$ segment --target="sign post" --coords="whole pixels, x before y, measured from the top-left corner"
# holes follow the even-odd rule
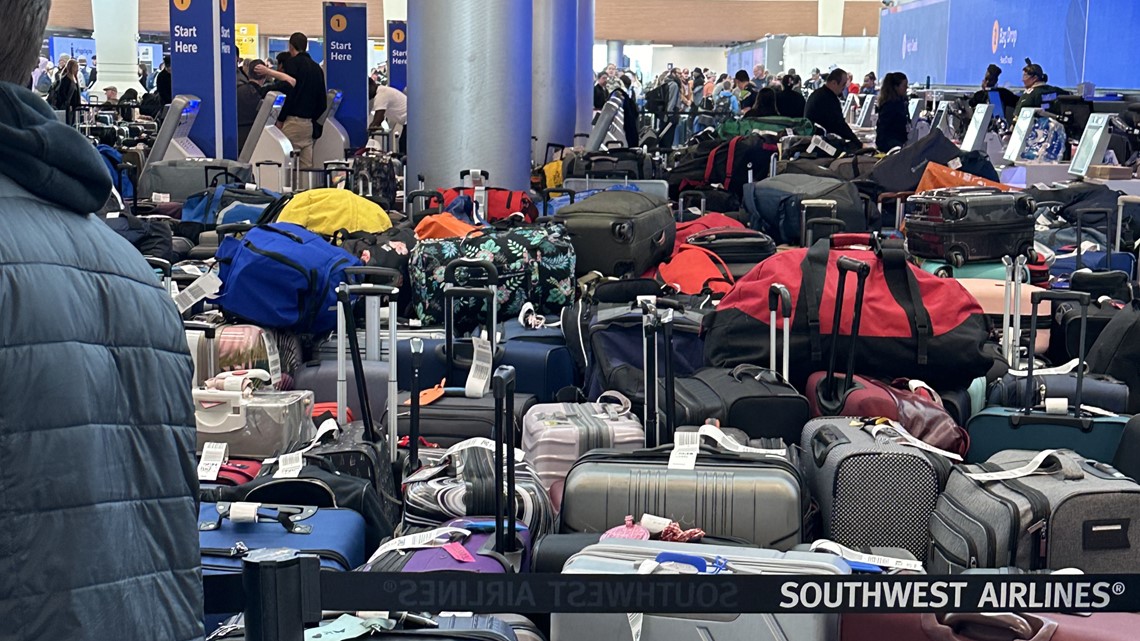
[[[407,86],[407,21],[388,21],[387,26],[387,40],[386,44],[388,55],[388,70],[389,86],[400,91],[405,91]]]
[[[251,60],[259,58],[259,49],[258,45],[259,31],[258,24],[242,23],[236,24],[236,34],[235,41],[239,55],[242,59]]]
[[[186,94],[195,96],[201,100],[201,109],[189,138],[209,157],[237,159],[236,60],[234,6],[235,0],[170,0],[172,90],[174,95]]]
[[[342,101],[335,117],[348,133],[351,144],[356,148],[366,145],[369,112],[368,75],[367,5],[359,3],[324,2],[324,15],[326,83],[329,90],[339,90],[342,94]]]

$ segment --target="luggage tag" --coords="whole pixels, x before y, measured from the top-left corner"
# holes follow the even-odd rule
[[[170,202],[170,194],[166,193],[154,192],[151,198],[152,202],[159,204],[164,204]]]
[[[444,452],[443,458],[446,459],[457,453],[468,449],[477,448],[485,449],[494,452],[496,444],[494,440],[486,437],[476,437],[461,442],[453,446]],[[516,462],[522,462],[525,457],[525,452],[519,448],[515,448],[515,458]]]
[[[930,445],[914,437],[899,423],[890,419],[880,418],[869,424],[861,421],[852,423],[852,426],[861,427],[869,431],[873,437],[877,438],[881,435],[901,445],[907,446],[933,453],[953,461],[961,463],[965,461],[960,455]]]
[[[960,158],[952,158],[947,164],[948,167],[953,170],[960,170],[963,164]]]
[[[419,395],[421,407],[435,402],[444,397],[446,393],[445,384],[447,379],[443,379],[440,383],[433,387],[428,389],[422,390]],[[403,405],[407,406],[411,406],[411,398],[404,401]]]
[[[373,619],[365,620],[349,614],[344,614],[333,621],[305,631],[305,641],[347,641],[364,637],[370,637],[376,632],[385,632],[391,630],[395,625],[390,621],[379,619]]]
[[[198,481],[216,482],[222,466],[228,458],[228,444],[224,443],[209,442],[204,445],[202,456],[197,468]]]
[[[881,555],[865,554],[855,551],[840,544],[826,539],[821,539],[814,542],[810,547],[810,552],[821,552],[833,554],[846,560],[854,571],[869,573],[883,573],[884,569],[899,570],[921,573],[926,573],[922,562],[895,558]]]
[[[679,432],[674,435],[674,445],[669,457],[667,470],[695,470],[696,461],[700,448],[701,435],[696,432]]]
[[[451,542],[456,535],[466,538],[471,535],[471,530],[455,527],[441,527],[429,531],[397,538],[383,544],[369,558],[368,563],[372,563],[385,554],[395,551],[441,547]]]
[[[291,452],[280,456],[278,464],[278,469],[273,473],[273,478],[298,478],[304,465],[304,456],[302,452]]]
[[[174,300],[180,312],[184,313],[200,301],[213,296],[219,292],[223,284],[220,278],[214,272],[210,271],[198,278],[175,297]]]
[[[473,336],[471,340],[474,348],[474,357],[465,387],[465,397],[475,399],[482,398],[489,392],[493,363],[493,355],[490,341],[478,336]]]

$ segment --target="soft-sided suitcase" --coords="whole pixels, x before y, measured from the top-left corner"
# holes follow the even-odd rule
[[[913,192],[918,186],[925,171],[927,161],[947,165],[951,160],[961,157],[961,150],[939,130],[933,130],[931,133],[916,141],[905,146],[896,153],[890,154],[880,160],[866,177],[881,186],[886,193]]]
[[[732,641],[839,641],[839,614],[748,614],[728,616],[693,613],[647,614],[641,619],[640,634],[634,634],[626,614],[557,613],[552,616],[552,640],[557,641],[591,641],[602,639],[617,641],[695,639],[699,638]],[[645,561],[660,561],[654,573],[683,572],[675,566],[684,566],[701,574],[713,574],[728,565],[735,574],[791,575],[804,576],[839,576],[851,574],[851,567],[842,559],[833,555],[805,552],[777,552],[772,550],[653,541],[608,540],[587,548],[566,563],[563,574],[636,574]]]
[[[1140,198],[1133,196],[1120,196],[1116,209],[1096,207],[1084,207],[1073,210],[1071,215],[1076,219],[1076,244],[1070,252],[1060,251],[1050,270],[1051,274],[1062,278],[1071,277],[1072,273],[1087,268],[1096,271],[1116,270],[1123,271],[1133,279],[1137,277],[1137,255],[1135,251],[1122,251],[1123,218],[1126,205],[1140,203]],[[1107,247],[1103,246],[1098,251],[1087,251],[1083,246],[1086,220],[1094,219],[1098,216],[1103,217],[1107,227]],[[1115,213],[1115,225],[1112,223]]]
[[[1140,615],[1133,613],[1113,613],[1100,612],[1086,615],[1005,613],[999,614],[862,614],[854,613],[841,615],[841,641],[879,641],[885,639],[901,641],[1133,641],[1140,624]]]
[[[656,161],[641,148],[632,149],[615,147],[602,152],[588,152],[584,154],[568,154],[563,161],[562,171],[564,178],[587,178],[593,175],[603,174],[610,175],[621,174],[635,180],[655,180],[660,178]]]
[[[562,209],[552,219],[564,224],[574,246],[576,257],[576,275],[580,277],[594,271],[610,276],[641,275],[664,260],[673,248],[676,231],[673,213],[667,201],[644,193],[621,191],[606,191]]]
[[[906,202],[905,224],[908,247],[915,257],[944,260],[956,268],[970,262],[996,260],[1008,255],[1029,255],[1033,248],[1035,204],[1031,198],[1019,193],[1004,192],[993,188],[956,188],[934,190],[909,197]]]
[[[1084,362],[1083,346],[1078,357],[1077,375],[1073,395],[1074,403],[1070,404],[1068,398],[1045,399],[1044,409],[1031,405],[1037,395],[1025,395],[1023,408],[990,407],[973,417],[966,427],[970,438],[969,462],[981,462],[1003,450],[1028,448],[1041,450],[1057,448],[1071,449],[1086,457],[1105,462],[1111,462],[1115,459],[1128,419],[1110,412],[1089,412],[1083,404]],[[1042,301],[1075,301],[1081,306],[1083,314],[1088,312],[1089,296],[1084,292],[1037,292],[1032,296],[1033,310],[1033,322],[1031,326],[1036,324],[1037,308]],[[1029,359],[1027,378],[1034,379],[1034,359]]]
[[[687,243],[713,252],[723,260],[734,279],[742,277],[758,264],[776,253],[776,246],[772,238],[762,232],[746,229],[720,228],[701,231],[687,237]]]
[[[868,230],[867,208],[856,187],[851,183],[836,179],[794,174],[783,174],[744,186],[743,205],[750,215],[750,227],[768,234],[777,244],[803,244],[804,238],[802,200],[830,200],[836,203],[834,217],[843,221],[846,230],[850,232],[863,232]]]
[[[819,504],[825,537],[852,549],[867,547],[896,547],[904,549],[919,558],[926,558],[929,521],[950,470],[951,459],[928,449],[898,425],[878,420],[844,417],[812,419],[804,428],[801,459],[805,480]]]
[[[522,449],[548,491],[557,483],[561,483],[575,461],[581,456],[595,449],[635,450],[644,446],[645,434],[641,421],[632,413],[632,403],[620,393],[608,392],[592,403],[563,403],[534,405],[525,415],[522,425]],[[602,402],[608,399],[618,400],[619,404]]]
[[[1082,311],[1079,305],[1071,302],[1063,302],[1054,306],[1052,322],[1055,328],[1050,332],[1049,357],[1055,362],[1065,362],[1077,357],[1079,353],[1082,333],[1081,326]],[[1092,349],[1101,335],[1121,311],[1124,306],[1117,301],[1091,296],[1084,333],[1084,350],[1091,356]]]
[[[492,376],[492,388],[496,406],[496,416],[490,470],[485,463],[477,469],[466,470],[465,474],[493,478],[478,498],[480,507],[491,506],[490,517],[476,516],[454,519],[433,530],[413,533],[387,542],[372,554],[361,571],[384,572],[414,572],[447,571],[496,573],[514,573],[528,570],[533,534],[525,524],[518,522],[517,512],[527,506],[518,505],[516,486],[516,449],[509,445],[514,397],[515,371],[509,367],[499,367]],[[410,458],[414,468],[418,457],[413,454]],[[450,543],[458,543],[465,553],[459,551]],[[414,482],[415,476],[409,476],[405,481]],[[417,403],[412,410],[419,411]]]
[[[141,176],[137,194],[140,199],[152,200],[155,193],[167,194],[172,202],[185,202],[193,195],[209,188],[212,183],[220,179],[224,182],[253,183],[253,172],[250,164],[224,159],[183,159],[181,160],[156,160],[147,165]]]
[[[770,342],[773,347],[768,368],[751,365],[740,365],[734,368],[704,368],[687,377],[675,378],[675,424],[699,425],[712,418],[746,433],[749,438],[781,438],[790,447],[798,444],[803,426],[809,419],[809,404],[787,381],[790,353],[787,337],[790,331],[791,297],[786,287],[777,284],[770,287],[769,306],[771,311]],[[778,342],[775,317],[782,307],[785,339]],[[783,342],[783,370],[777,369],[776,347]]]
[[[1128,413],[1140,413],[1140,299],[1134,299],[1118,311],[1101,333],[1088,353],[1089,374],[1113,376],[1125,382],[1130,390]]]
[[[933,541],[927,570],[933,574],[958,573],[970,568],[999,568],[1011,566],[1026,570],[1077,568],[1087,573],[1132,573],[1140,571],[1140,531],[1129,526],[1140,518],[1140,485],[1105,463],[1092,460],[1068,450],[1025,451],[1009,450],[998,453],[984,463],[954,467],[929,523]]]

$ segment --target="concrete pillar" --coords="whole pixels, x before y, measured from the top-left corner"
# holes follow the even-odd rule
[[[519,190],[529,189],[532,110],[532,0],[481,0],[477,2],[455,2],[451,0],[416,0],[408,6],[408,177],[424,174],[429,190],[456,185],[462,170],[476,168],[490,172],[490,185]]]
[[[102,98],[101,88],[112,85],[118,88],[120,97],[127,89],[133,88],[141,95],[146,91],[138,82],[138,50],[139,0],[91,0],[98,74],[93,93]],[[157,66],[162,60],[153,62]]]
[[[384,21],[400,21],[407,20],[408,14],[408,0],[383,0],[383,17]]]
[[[577,117],[577,100],[567,100],[567,96],[576,96],[577,70],[578,61],[576,52],[577,38],[578,0],[533,0],[533,97],[532,134],[535,138],[535,155],[538,162],[543,162],[548,142],[572,147]]]
[[[593,112],[593,88],[596,70],[593,69],[593,53],[595,29],[595,0],[578,0],[577,38],[576,53],[577,58],[575,92],[577,99],[577,113],[575,133],[588,135],[591,131]],[[576,138],[576,143],[585,144],[585,138]]]
[[[818,0],[818,36],[839,36],[843,35],[843,31],[845,0]]]
[[[620,68],[624,65],[622,65],[624,54],[624,41],[608,40],[610,41],[606,41],[607,49],[607,63],[616,65]]]

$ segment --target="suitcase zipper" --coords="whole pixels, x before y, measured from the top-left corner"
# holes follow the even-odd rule
[[[975,569],[978,565],[978,553],[974,541],[968,536],[939,513],[937,511],[932,513],[947,529],[961,537],[966,544],[968,559],[964,560],[959,557],[948,549],[933,536],[931,538],[932,545],[941,553],[943,557],[950,561],[957,561],[957,564],[969,569]]]
[[[944,496],[949,504],[958,512],[969,517],[981,526],[987,538],[987,546],[989,552],[987,562],[987,567],[994,567],[996,564],[996,534],[991,526],[984,521],[976,518],[959,503],[953,496],[945,492]],[[961,535],[968,540],[968,545],[972,545],[972,540],[964,536],[962,531],[954,527],[951,522],[940,516],[944,524],[950,529]],[[976,558],[977,554],[976,550],[970,552]]]
[[[1006,507],[1010,514],[1009,561],[1011,565],[1016,563],[1020,526],[1020,510],[1012,500],[1001,496],[989,488],[986,483],[970,479],[982,492]],[[1004,471],[983,463],[976,467],[986,472]],[[996,565],[996,547],[995,550],[995,563],[990,565]]]
[[[1046,561],[1047,555],[1047,535],[1049,512],[1048,500],[1043,494],[1018,480],[1013,479],[1000,481],[1012,490],[1023,496],[1030,505],[1031,509],[1033,522],[1025,531],[1030,535],[1036,534],[1038,541],[1036,553],[1030,557],[1031,570],[1037,570],[1047,567]]]

